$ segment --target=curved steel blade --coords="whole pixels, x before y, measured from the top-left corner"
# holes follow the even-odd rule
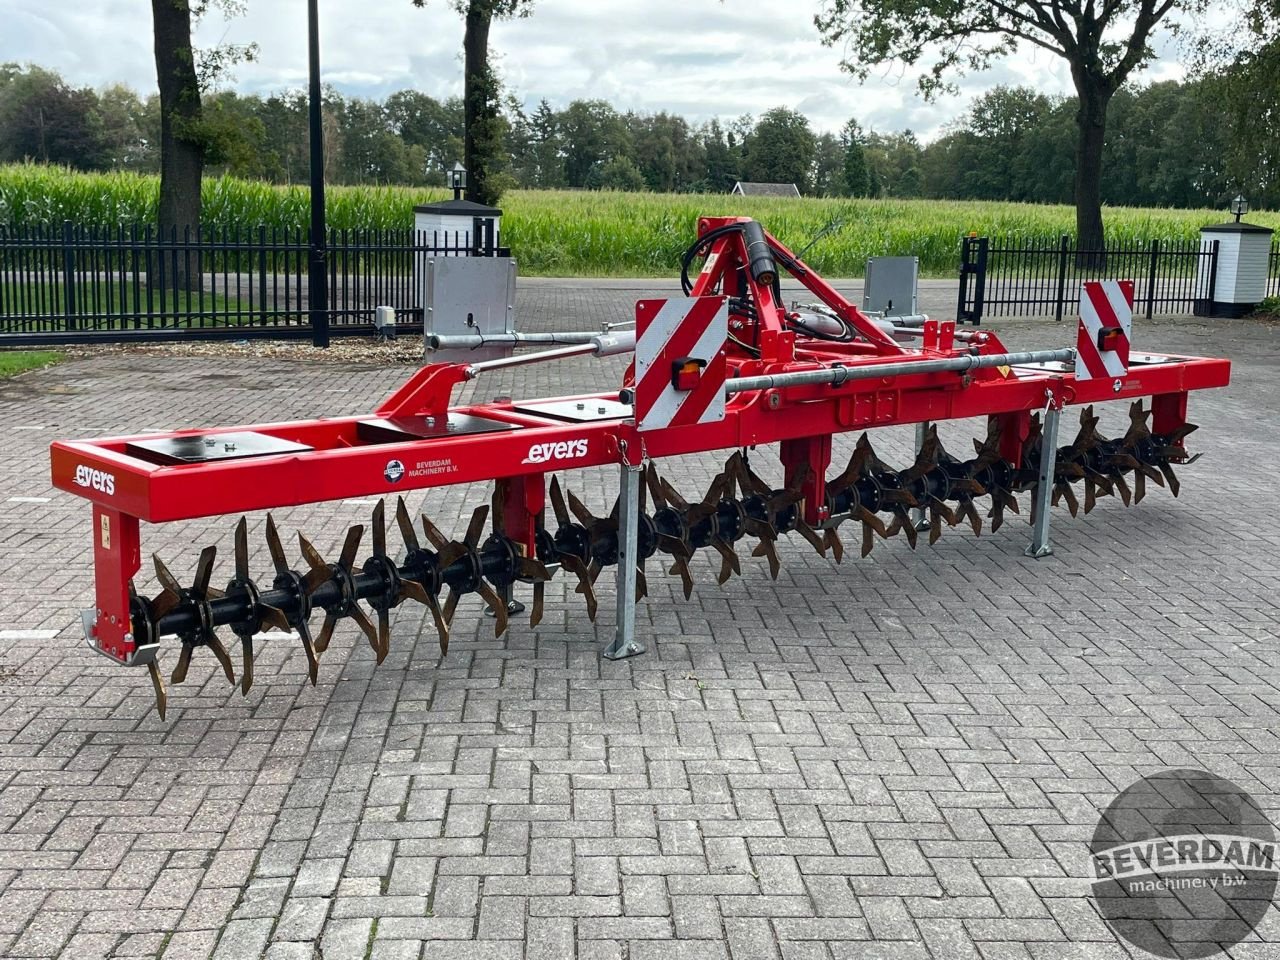
[[[211,631],[204,637],[205,643],[213,653],[223,670],[224,674],[231,685],[235,688],[236,682],[232,662],[229,654],[219,638]]]
[[[313,687],[317,685],[319,664],[317,650],[310,633],[309,625],[303,621],[298,624],[297,630],[308,664],[308,675],[310,682]]]
[[[396,519],[402,539],[408,551],[414,552],[421,549],[414,527],[402,495],[397,500]]]
[[[304,580],[308,594],[313,593],[333,576],[327,563],[314,547],[300,531],[298,537],[300,549],[310,569]]]
[[[680,556],[676,556],[674,562],[669,571],[671,575],[679,575],[682,581],[684,596],[687,601],[690,597],[694,586],[692,577],[687,558]]]
[[[187,642],[182,642],[181,649],[178,660],[170,679],[171,683],[176,685],[184,682],[187,676],[191,662],[194,646]]]
[[[336,615],[326,613],[322,626],[320,634],[314,639],[314,649],[316,653],[324,653],[329,647],[331,640],[338,618]]]
[[[386,546],[385,509],[383,499],[379,500],[373,511],[371,522],[373,530],[373,555],[379,557],[387,557]]]
[[[290,567],[281,542],[277,527],[272,515],[268,514],[266,525],[266,539],[277,575],[289,572]]]
[[[211,545],[206,547],[201,551],[192,588],[192,592],[198,596],[205,597],[208,593],[217,551],[216,546]]]
[[[473,549],[478,545],[480,536],[483,531],[490,507],[486,504],[477,507],[474,511],[463,541],[469,547]]]
[[[581,559],[575,556],[567,555],[561,561],[563,567],[578,576],[590,621],[595,621],[598,606],[596,597],[591,583],[588,569]]]
[[[355,525],[348,530],[339,559],[339,564],[347,570],[351,570],[355,561],[364,529],[363,525]]]
[[[565,503],[563,492],[557,476],[553,476],[550,482],[549,491],[553,507],[553,511],[560,526],[565,526],[571,522],[571,518]],[[654,469],[651,464],[649,469]]]
[[[387,654],[381,649],[377,629],[364,610],[358,603],[353,605],[348,615],[365,634],[379,664],[380,664]]]
[[[247,518],[242,516],[237,525],[235,533],[234,546],[235,578],[242,582],[249,580],[249,565],[247,531]]]
[[[507,631],[509,618],[506,603],[489,584],[482,580],[478,586],[477,591],[493,611],[495,628],[495,637],[501,636]]]
[[[242,651],[242,663],[241,686],[242,696],[247,696],[253,684],[253,669],[254,655],[252,635],[247,634],[240,636]]]
[[[533,599],[530,620],[530,628],[537,627],[543,618],[544,605],[545,581],[540,579],[535,581],[533,589]]]
[[[147,666],[148,672],[153,688],[155,698],[156,708],[161,720],[165,720],[167,708],[167,694],[163,678],[157,661],[153,659]]]

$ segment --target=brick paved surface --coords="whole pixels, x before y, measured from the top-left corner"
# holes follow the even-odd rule
[[[1055,514],[1055,556],[1026,561],[1024,522],[977,540],[957,528],[913,555],[901,539],[838,567],[789,539],[776,584],[758,559],[722,588],[701,556],[692,600],[654,569],[638,620],[649,654],[616,664],[597,657],[608,627],[593,628],[562,578],[551,583],[543,625],[518,624],[496,642],[475,598],[462,601],[446,661],[419,607],[397,610],[389,660],[375,671],[368,645],[344,622],[311,689],[301,649],[281,639],[260,645],[255,688],[245,700],[198,657],[187,684],[171,690],[169,722],[155,716],[145,673],[117,668],[83,648],[74,621],[91,598],[88,506],[48,486],[46,446],[54,438],[365,411],[404,376],[404,369],[104,355],[0,383],[0,869],[0,955],[12,957],[425,958],[733,959],[1127,957],[1087,897],[1086,844],[1102,807],[1142,772],[1199,765],[1244,785],[1280,821],[1280,661],[1275,644],[1278,534],[1272,522],[1279,410],[1277,333],[1267,327],[1187,321],[1137,325],[1137,345],[1232,356],[1237,380],[1229,390],[1192,399],[1201,462],[1185,470],[1180,501],[1157,489],[1135,510],[1106,499],[1087,519]],[[626,316],[638,291],[544,282],[525,286],[520,306],[528,329]],[[616,381],[619,363],[531,367],[480,383],[481,394],[548,395]],[[200,545],[218,543],[228,577],[231,519],[144,528],[144,548],[188,576]],[[367,520],[370,504],[328,503],[280,512],[278,522],[333,550],[347,525]],[[453,489],[410,498],[449,530],[487,491]],[[1009,327],[1008,342],[1019,347],[1069,341],[1071,332],[1043,322]],[[590,505],[605,509],[616,484],[609,471],[568,477]],[[718,464],[708,456],[666,466],[688,493],[705,486]],[[1274,910],[1240,957],[1276,956],[1280,930]],[[875,435],[882,456],[901,465],[908,457],[908,430]],[[260,514],[250,516],[255,571],[268,568]],[[946,424],[942,437],[960,453],[977,424]]]

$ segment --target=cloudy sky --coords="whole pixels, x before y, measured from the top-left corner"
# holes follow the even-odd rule
[[[529,105],[544,97],[557,107],[579,98],[604,98],[621,109],[677,112],[694,121],[762,112],[779,104],[802,111],[819,131],[836,131],[850,116],[877,130],[913,129],[926,140],[962,111],[971,97],[996,84],[1031,84],[1048,93],[1068,93],[1071,81],[1063,61],[1033,47],[985,73],[963,80],[960,96],[929,104],[916,97],[914,77],[887,69],[860,86],[838,69],[838,51],[822,46],[811,20],[820,0],[627,0],[537,0],[532,18],[494,25],[491,43],[507,87]],[[433,0],[425,10],[413,8],[408,0],[320,1],[324,79],[349,95],[378,97],[409,86],[438,97],[461,93],[461,21],[446,0]],[[0,0],[0,61],[32,62],[57,70],[74,84],[97,86],[122,80],[140,91],[152,91],[155,81],[148,0],[97,0],[85,4],[60,0]],[[213,14],[198,28],[198,44],[258,42],[262,59],[237,69],[232,86],[246,92],[271,92],[306,83],[305,0],[247,0],[247,14],[228,22]],[[1166,60],[1147,73],[1148,80],[1180,76],[1177,65]]]

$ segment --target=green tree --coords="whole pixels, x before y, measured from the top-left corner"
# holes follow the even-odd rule
[[[1102,171],[1108,105],[1117,90],[1153,56],[1149,42],[1156,26],[1175,9],[1198,13],[1205,0],[1112,0],[1099,4],[1091,0],[980,0],[958,4],[950,0],[927,0],[908,4],[895,0],[825,0],[815,22],[827,44],[842,43],[848,52],[841,67],[864,79],[875,67],[896,62],[911,67],[924,66],[918,85],[927,97],[947,87],[946,77],[952,73],[983,69],[1021,46],[1032,45],[1068,61],[1077,95],[1077,136],[1075,175],[1075,197],[1078,241],[1082,250],[1103,248]]]
[[[602,165],[595,180],[596,188],[601,189],[634,192],[646,190],[648,185],[645,176],[629,157],[619,156],[611,159]]]
[[[805,117],[797,112],[785,107],[778,107],[767,111],[756,125],[747,142],[746,159],[748,178],[753,181],[763,182],[794,183],[803,193],[808,189],[811,170],[815,159],[817,143]]]
[[[810,181],[813,193],[823,197],[835,197],[847,195],[844,176],[844,164],[846,156],[846,148],[834,134],[824,133],[816,137],[815,158]]]
[[[587,179],[608,160],[616,156],[629,153],[629,136],[622,118],[610,104],[602,100],[575,100],[557,117],[564,153],[565,178],[569,187],[590,186]]]
[[[841,138],[844,145],[843,174],[845,194],[852,197],[867,197],[870,192],[870,183],[861,127],[855,119],[850,119],[842,129]]]
[[[452,0],[454,8],[465,20],[464,43],[464,136],[463,163],[467,170],[466,199],[488,205],[496,204],[500,196],[501,181],[499,177],[504,159],[503,136],[506,126],[500,110],[500,82],[490,63],[489,36],[493,20],[530,16],[532,0]],[[427,0],[412,0],[416,7],[425,7]]]
[[[29,159],[41,162],[65,164],[84,169],[95,169],[110,165],[111,158],[103,143],[98,96],[91,90],[70,88],[57,73],[33,66],[23,69],[14,64],[5,64],[0,69],[0,159],[12,161]]]

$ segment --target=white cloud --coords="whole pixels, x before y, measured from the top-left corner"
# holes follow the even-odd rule
[[[787,6],[772,0],[655,0],[603,3],[580,0],[537,0],[532,17],[494,25],[491,40],[504,80],[516,95],[531,104],[544,96],[557,107],[579,98],[603,98],[621,109],[676,112],[694,121],[761,112],[779,104],[802,110],[818,130],[836,132],[850,116],[877,130],[913,129],[926,140],[963,112],[970,98],[998,83],[1029,83],[1048,93],[1069,93],[1070,79],[1065,64],[1044,51],[1023,52],[987,72],[962,80],[960,95],[927,104],[916,95],[913,75],[889,68],[860,85],[838,69],[839,51],[822,45],[811,19],[818,0]],[[426,9],[415,9],[408,0],[382,0],[357,4],[321,0],[323,78],[348,95],[379,96],[410,86],[435,96],[460,95],[462,22],[447,0],[432,0]],[[149,3],[144,0],[105,0],[90,4],[52,4],[45,0],[0,0],[0,61],[32,62],[57,70],[74,83],[97,86],[121,80],[144,92],[155,88]],[[197,30],[199,44],[258,42],[261,60],[236,68],[235,88],[263,92],[300,87],[306,83],[306,26],[303,0],[248,0],[248,14],[228,22],[213,14]],[[1163,79],[1181,75],[1177,66],[1161,62],[1149,77]]]

